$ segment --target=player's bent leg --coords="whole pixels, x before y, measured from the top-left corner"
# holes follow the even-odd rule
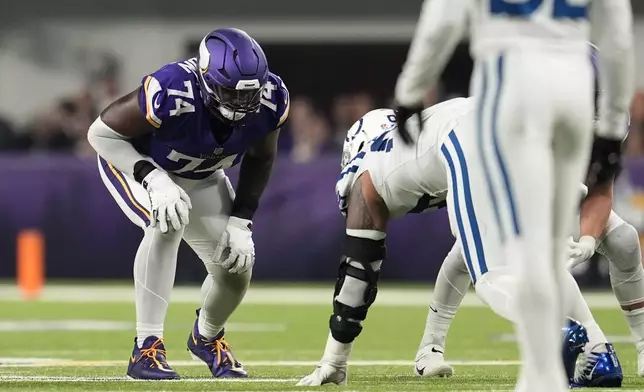
[[[157,228],[145,229],[145,234],[135,257],[134,270],[137,338],[128,369],[128,376],[138,379],[171,379],[179,377],[167,364],[163,336],[164,322],[168,307],[169,300],[175,277],[178,250],[181,239],[182,232],[171,232],[164,234]]]
[[[564,329],[563,342],[563,362],[569,382],[574,386],[612,387],[620,385],[623,377],[621,368],[613,347],[607,340],[604,334],[593,317],[572,275],[567,273],[563,282],[563,296],[570,299],[566,315],[570,320]],[[517,282],[510,273],[496,270],[488,272],[479,278],[475,286],[477,295],[499,315],[514,322],[517,316],[513,307],[511,293],[515,291]]]
[[[362,322],[366,319],[368,311],[376,298],[381,265],[386,256],[385,239],[389,212],[382,198],[378,195],[368,170],[360,176],[354,185],[349,197],[346,235],[343,255],[333,295],[333,313],[329,320],[330,332],[322,359],[314,372],[300,380],[297,385],[302,386],[317,386],[328,383],[346,385],[348,378],[347,363],[354,341],[362,331]]]
[[[571,298],[571,305],[566,314],[571,320],[564,329],[562,358],[567,377],[572,386],[614,387],[621,384],[622,376],[621,368],[613,347],[608,341],[594,319],[573,277],[568,273],[563,283],[564,295]],[[498,314],[510,321],[515,322],[517,316],[512,301],[512,294],[516,289],[517,280],[506,271],[494,270],[482,275],[477,281],[475,286],[477,295]]]
[[[171,290],[174,283],[178,249],[182,233],[178,232],[161,233],[158,229],[147,228],[150,222],[151,214],[150,200],[147,191],[133,179],[121,172],[99,156],[98,161],[99,174],[109,192],[127,217],[135,224],[144,230],[144,236],[137,251],[134,262],[136,322],[137,335],[127,371],[127,375],[132,378],[153,380],[158,379],[176,379],[180,376],[167,364],[165,347],[163,339],[164,325]]]
[[[301,379],[298,385],[303,386],[316,386],[328,383],[347,385],[347,364],[354,340],[358,337],[362,330],[362,323],[366,318],[369,307],[375,302],[381,265],[386,255],[384,243],[385,233],[374,230],[355,230],[347,229],[347,237],[345,243],[345,253],[339,269],[334,292],[333,313],[329,320],[330,332],[322,359],[316,370],[311,374]]]
[[[137,251],[134,264],[134,274],[137,322],[137,337],[140,344],[150,336],[163,337],[163,325],[168,306],[170,295],[174,282],[177,260],[177,255],[182,233],[174,232],[164,234],[156,229],[145,229],[143,239]]]
[[[425,330],[415,358],[414,375],[428,377],[444,377],[453,375],[454,369],[444,361],[444,356],[446,336],[458,308],[470,285],[470,277],[461,253],[460,245],[456,241],[440,268],[434,289],[434,294],[429,307]]]
[[[232,274],[220,267],[214,265],[208,268],[209,272],[202,286],[202,295],[204,299],[204,303],[216,305],[206,316],[203,308],[197,310],[197,316],[187,343],[188,349],[194,359],[204,361],[215,378],[232,378],[247,377],[247,372],[233,354],[232,348],[224,337],[225,333],[224,324],[241,302],[250,282],[251,271],[241,274]],[[226,298],[231,299],[227,303]],[[214,335],[212,331],[217,331]]]
[[[336,341],[346,344],[352,343],[362,330],[362,323],[366,318],[369,307],[374,303],[377,293],[377,285],[379,278],[381,264],[385,257],[384,233],[370,230],[355,230],[347,229],[348,235],[346,239],[344,259],[341,263],[334,292],[333,313],[329,320],[331,334]]]
[[[613,212],[610,217],[608,226],[610,230],[601,241],[597,250],[609,260],[609,267],[610,279],[613,291],[623,311],[635,342],[638,355],[638,375],[644,376],[644,271],[642,265],[639,236],[635,228],[622,220]]]
[[[208,367],[214,377],[221,378],[247,377],[246,371],[233,354],[231,346],[224,337],[224,325],[243,299],[250,283],[251,271],[241,274],[232,274],[214,263],[213,259],[217,243],[226,226],[232,205],[234,194],[229,181],[223,172],[217,172],[209,179],[193,183],[187,190],[193,204],[192,217],[185,229],[183,238],[203,262],[208,273],[202,286],[202,307],[197,310],[197,318],[187,341],[187,347],[193,358],[203,361]]]
[[[613,347],[607,340],[604,334],[594,319],[572,275],[567,274],[563,287],[564,291],[563,296],[571,298],[571,306],[566,313],[567,317],[578,321],[570,321],[564,329],[563,342],[563,353],[562,357],[565,371],[570,383],[575,386],[612,387],[620,385],[623,378],[621,368]],[[508,272],[490,271],[479,278],[475,286],[477,293],[485,303],[489,305],[496,313],[510,321],[515,321],[517,316],[513,307],[511,294],[515,289],[517,282]]]
[[[201,294],[203,302],[208,308],[202,308],[198,321],[199,329],[202,335],[211,339],[222,332],[226,322],[242,301],[249,286],[252,274],[251,270],[242,274],[232,274],[227,270],[221,267],[214,265],[209,265],[207,269],[208,273],[201,287]]]
[[[587,346],[592,352],[584,363],[597,362],[605,363],[609,358],[597,358],[602,355],[592,353],[609,352],[608,348],[612,349],[591,314],[572,275],[568,274],[570,278],[565,280],[565,294],[575,298],[572,302],[576,307],[568,310],[567,316],[570,320],[563,331],[563,346],[562,359],[568,380],[572,383],[575,378],[575,366],[579,356]],[[517,316],[512,297],[518,283],[515,277],[507,270],[494,270],[482,275],[477,281],[475,288],[478,296],[500,316],[512,322],[516,322]],[[585,371],[585,365],[580,365],[577,385],[582,385],[585,381],[596,380],[600,375],[600,371],[593,375]],[[589,324],[593,333],[593,345],[588,345],[588,333],[583,322]],[[601,375],[604,378],[621,376],[621,371]],[[574,317],[581,318],[584,322],[575,321]]]

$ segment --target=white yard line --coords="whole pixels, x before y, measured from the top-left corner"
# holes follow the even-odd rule
[[[20,376],[14,375],[0,376],[0,382],[49,382],[53,383],[68,382],[121,382],[156,383],[160,382],[177,383],[193,382],[196,383],[284,383],[297,382],[298,378],[257,378],[235,379],[194,378],[186,378],[178,380],[156,380],[152,381],[131,379],[127,377],[77,377],[55,376]]]
[[[131,322],[126,322],[106,320],[0,320],[0,332],[23,332],[44,331],[48,332],[57,331],[132,331],[135,327],[135,323]],[[287,326],[283,324],[255,323],[239,323],[231,322],[226,325],[227,331],[246,332],[283,332],[287,330]],[[185,329],[184,325],[181,329]],[[173,328],[165,328],[167,330]]]
[[[251,287],[244,300],[244,304],[281,305],[329,305],[332,285],[328,287]],[[40,300],[46,302],[132,302],[134,297],[132,286],[54,285],[45,287]],[[427,306],[432,296],[432,288],[428,285],[427,289],[388,288],[385,284],[379,291],[375,306]],[[592,292],[584,295],[590,307],[597,309],[602,308],[618,308],[618,304],[611,292]],[[173,290],[172,297],[172,303],[189,303],[196,304],[200,296],[200,287],[178,287]],[[21,297],[16,285],[0,284],[0,301],[20,301]],[[480,307],[485,306],[473,292],[469,292],[463,302],[463,306],[470,307]]]
[[[44,359],[30,358],[0,358],[0,368],[35,367],[35,368],[50,367],[121,367],[125,363],[121,360],[97,361],[67,360]],[[318,365],[319,361],[245,361],[244,366],[249,367],[305,367]],[[483,360],[479,361],[473,360],[456,360],[447,362],[451,365],[458,366],[512,366],[519,365],[520,361],[496,360]],[[408,360],[357,360],[348,362],[352,366],[370,367],[379,366],[413,366],[415,362]],[[171,366],[203,366],[202,361],[170,361]]]

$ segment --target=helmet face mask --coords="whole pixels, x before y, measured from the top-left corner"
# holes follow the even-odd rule
[[[238,121],[245,117],[248,113],[255,113],[259,111],[261,102],[260,102],[263,86],[259,88],[247,89],[240,90],[228,88],[220,85],[215,85],[211,92],[209,91],[210,87],[204,92],[207,94],[206,105],[210,111],[230,121]]]
[[[352,159],[361,151],[364,146],[366,142],[361,135],[360,140],[356,140],[355,137],[352,141],[347,140],[344,144],[342,157],[341,164],[341,168],[345,168]]]
[[[343,146],[343,152],[341,160],[341,167],[344,169],[355,156],[362,150],[369,140],[369,135],[362,123],[358,120],[348,131]]]
[[[219,106],[235,112],[243,113],[254,112],[258,110],[260,106],[261,89],[260,88],[245,90],[230,89],[222,86],[216,86],[215,92],[213,98],[219,105]]]
[[[259,44],[244,32],[237,29],[228,28],[215,30],[202,39],[199,49],[198,61],[200,72],[199,78],[202,85],[202,96],[205,106],[220,119],[231,121],[238,121],[252,114],[259,112],[261,104],[261,98],[264,87],[268,80],[268,67],[266,58]]]

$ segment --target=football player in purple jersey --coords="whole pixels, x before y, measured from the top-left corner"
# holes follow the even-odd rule
[[[281,79],[269,71],[266,57],[260,45],[244,31],[231,28],[214,30],[201,41],[198,56],[184,61],[171,63],[144,77],[139,87],[109,105],[89,128],[88,140],[98,154],[98,169],[106,187],[126,216],[143,230],[144,235],[134,260],[134,269],[137,334],[127,373],[131,378],[155,380],[180,378],[167,362],[163,338],[164,321],[175,276],[179,243],[184,239],[203,262],[208,273],[202,287],[202,304],[187,343],[191,355],[206,363],[214,377],[246,377],[247,373],[234,356],[224,337],[224,325],[242,300],[249,284],[255,255],[252,233],[252,220],[271,172],[276,153],[279,129],[287,119],[289,110],[289,93]],[[235,192],[223,170],[242,162]]]

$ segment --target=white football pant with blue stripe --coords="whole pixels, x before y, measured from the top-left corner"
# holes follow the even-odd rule
[[[564,274],[566,240],[572,231],[579,199],[579,183],[585,175],[592,139],[593,95],[592,69],[586,53],[559,53],[555,55],[519,50],[485,57],[476,62],[471,91],[476,100],[476,129],[466,137],[459,137],[458,131],[443,144],[442,151],[450,172],[450,222],[462,246],[465,260],[475,285],[490,284],[496,275],[495,269],[508,269],[516,282],[517,291],[511,295],[515,302],[508,308],[516,310],[517,329],[524,365],[521,382],[540,383],[535,374],[548,374],[564,379],[560,356],[561,341],[560,328],[563,324],[563,308],[559,280]]]

